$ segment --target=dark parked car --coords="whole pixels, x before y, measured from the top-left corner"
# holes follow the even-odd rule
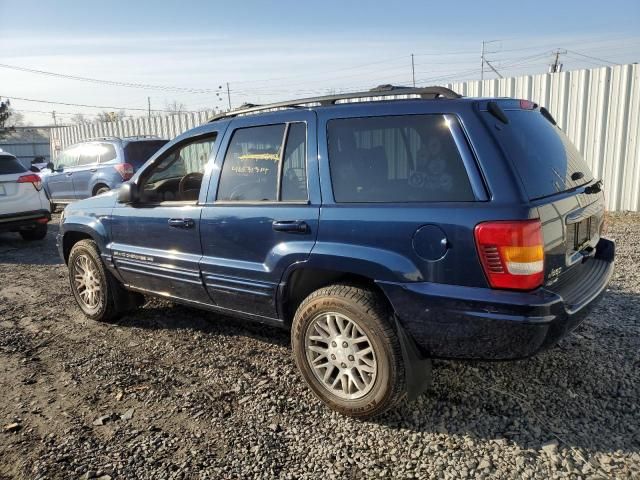
[[[109,137],[101,137],[72,145],[61,151],[53,162],[49,163],[41,173],[45,189],[54,204],[65,204],[76,200],[94,196],[119,187],[124,181],[129,180],[140,167],[161,147],[169,141],[153,137],[129,137],[125,138]]]
[[[603,237],[604,199],[600,184],[548,112],[527,100],[463,98],[443,87],[415,89],[388,87],[364,93],[307,99],[229,112],[185,133],[164,147],[118,192],[75,203],[65,209],[58,239],[60,253],[69,268],[71,289],[81,309],[90,319],[110,320],[141,303],[142,295],[159,295],[195,307],[290,328],[294,358],[306,382],[320,399],[341,413],[363,417],[375,415],[420,392],[429,383],[431,358],[507,360],[525,358],[551,346],[580,323],[605,288],[613,272],[614,244]]]

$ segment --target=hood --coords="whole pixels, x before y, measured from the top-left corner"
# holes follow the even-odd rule
[[[91,211],[93,209],[110,208],[114,207],[117,199],[117,190],[111,190],[99,195],[74,202],[68,205],[65,209],[65,215],[74,214],[74,213]]]

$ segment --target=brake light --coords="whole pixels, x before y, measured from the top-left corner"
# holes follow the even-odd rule
[[[34,174],[28,174],[26,175],[21,176],[17,179],[17,183],[32,183],[34,187],[39,192],[42,188],[42,181],[41,179],[38,175]]]
[[[114,166],[115,168],[121,176],[124,182],[128,180],[132,177],[134,173],[134,169],[132,165],[127,163],[122,163],[124,164],[117,164]]]
[[[526,110],[534,110],[537,106],[537,104],[528,100],[520,100],[520,108]]]
[[[531,290],[542,285],[544,277],[544,249],[541,224],[540,220],[528,220],[524,221],[503,221],[485,222],[478,224],[475,228],[475,237],[478,253],[490,286],[494,288],[520,290]]]

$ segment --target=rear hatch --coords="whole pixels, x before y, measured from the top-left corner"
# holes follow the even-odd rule
[[[38,191],[34,188],[32,183],[18,183],[19,178],[31,173],[12,155],[0,154],[0,215],[11,215],[16,213],[39,210],[43,208],[41,204],[40,197]]]
[[[549,286],[556,284],[568,271],[573,269],[595,254],[595,248],[600,238],[604,220],[604,198],[600,182],[595,181],[590,169],[577,149],[561,130],[547,111],[528,101],[512,100],[498,100],[488,103],[482,114],[485,121],[491,125],[495,138],[521,180],[523,189],[534,209],[531,216],[540,216],[545,252],[545,274],[544,285]],[[497,122],[500,128],[492,128]]]

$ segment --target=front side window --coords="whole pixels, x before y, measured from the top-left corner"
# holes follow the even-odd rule
[[[78,156],[78,152],[79,146],[74,146],[61,151],[57,159],[56,168],[64,168],[74,166],[77,164]]]
[[[306,170],[306,123],[292,123],[242,128],[238,129],[234,132],[225,155],[217,196],[218,201],[307,201]],[[283,151],[283,141],[286,144]]]
[[[474,197],[468,176],[463,161],[450,131],[448,123],[443,115],[406,115],[402,116],[368,117],[332,120],[328,122],[328,140],[330,169],[335,201],[347,203],[356,202],[418,202],[473,201]]]
[[[171,150],[158,160],[143,177],[140,189],[142,203],[157,203],[170,201],[187,202],[195,202],[198,198],[206,165],[215,142],[215,135],[184,143]]]

